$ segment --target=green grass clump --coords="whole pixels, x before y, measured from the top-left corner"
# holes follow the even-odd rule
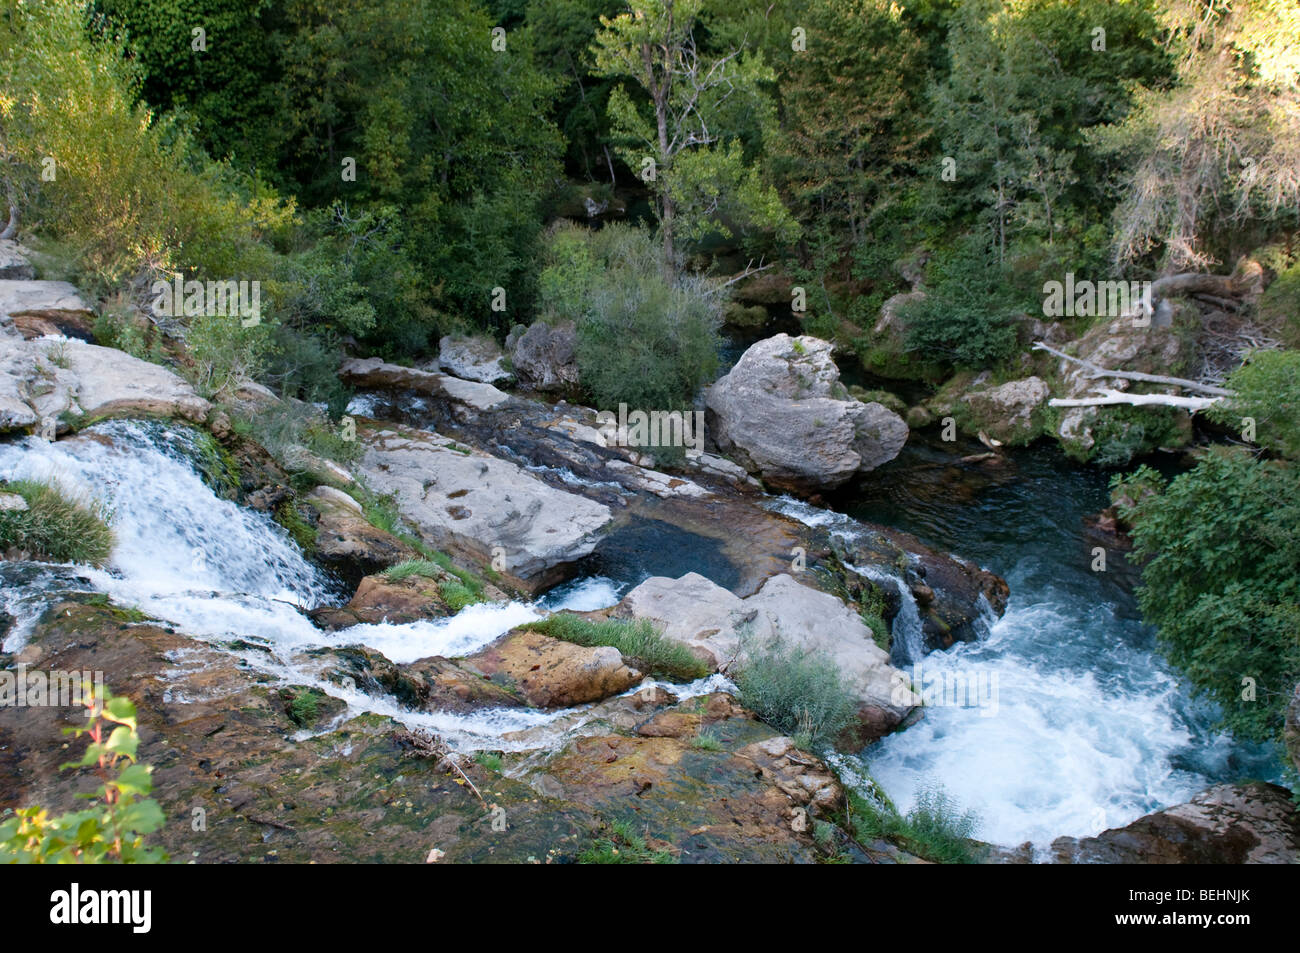
[[[420,559],[408,560],[390,567],[381,574],[389,582],[400,582],[414,576],[419,576],[437,580],[439,594],[450,610],[455,614],[470,605],[485,601],[482,582],[471,573],[454,566],[444,554],[431,552],[435,559]]]
[[[971,839],[979,826],[979,817],[972,811],[959,812],[949,796],[940,787],[930,788],[919,793],[916,805],[904,817],[883,793],[877,790],[870,798],[845,785],[848,806],[845,822],[855,838],[863,845],[878,839],[885,839],[918,856],[936,863],[955,864],[971,864],[980,862],[980,845]]]
[[[692,741],[692,747],[698,750],[709,751],[721,751],[723,747],[720,739],[715,731],[706,729],[700,731]]]
[[[646,674],[676,681],[692,681],[710,674],[708,666],[689,652],[685,646],[667,639],[647,620],[621,620],[613,619],[593,621],[567,613],[558,613],[536,622],[530,623],[524,627],[558,639],[589,647],[600,646],[613,646],[636,668]]]
[[[579,864],[677,864],[677,858],[669,850],[651,850],[642,836],[638,834],[628,821],[614,821],[610,826],[609,836],[598,838],[583,851],[578,860]]]
[[[438,579],[444,575],[444,571],[435,563],[426,559],[415,559],[404,561],[388,568],[381,574],[384,579],[390,582],[400,582],[415,576]]]
[[[475,761],[486,770],[495,774],[501,774],[503,767],[503,761],[501,755],[494,752],[480,751],[475,754]]]
[[[739,690],[739,701],[761,720],[792,737],[800,748],[819,749],[831,745],[836,737],[851,724],[857,712],[857,702],[842,681],[838,668],[831,659],[820,653],[787,643],[777,636],[764,644],[748,646],[744,661],[731,674]]]
[[[0,510],[0,552],[24,552],[43,560],[100,565],[110,556],[115,542],[108,520],[109,514],[101,504],[74,498],[53,484],[31,480],[19,480],[9,483],[0,483],[0,491],[20,495],[27,503],[26,510]]]

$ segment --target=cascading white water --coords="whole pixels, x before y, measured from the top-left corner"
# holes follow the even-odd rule
[[[431,728],[461,747],[504,746],[500,736],[558,719],[566,713],[491,709],[466,715],[411,712],[384,698],[325,681],[299,663],[304,649],[362,643],[399,663],[436,655],[469,654],[516,626],[541,617],[537,608],[521,602],[473,605],[452,618],[399,625],[362,625],[331,634],[320,631],[299,610],[338,600],[327,579],[306,560],[284,531],[267,516],[218,498],[194,467],[195,435],[185,427],[134,421],[114,421],[95,425],[84,435],[54,443],[32,438],[0,445],[0,478],[54,480],[74,494],[103,501],[110,509],[116,545],[105,568],[77,567],[76,572],[118,602],[172,623],[183,633],[220,643],[239,639],[266,645],[272,652],[237,651],[252,665],[288,683],[313,685],[349,703],[348,716],[366,711],[389,715],[406,723]],[[11,566],[6,569],[5,604],[10,614],[24,613],[3,647],[10,652],[20,647],[39,611],[40,597],[61,570],[50,566],[27,569],[25,582]],[[611,583],[596,582],[552,599],[550,609],[609,598]]]
[[[1072,553],[1088,551],[1077,538],[1080,513],[1062,509],[1066,501],[1084,512],[1101,507],[1086,496],[1070,501],[1058,485],[1025,476],[1008,500],[986,510],[966,504],[923,514],[930,532],[950,521],[949,545],[982,546],[988,557],[1013,559],[1005,573],[1012,595],[1004,617],[997,619],[985,600],[981,606],[982,639],[910,658],[904,669],[927,702],[921,721],[867,749],[862,758],[878,784],[904,812],[914,806],[921,791],[942,787],[960,809],[974,809],[982,821],[977,837],[1006,846],[1032,842],[1041,850],[1058,835],[1085,836],[1128,823],[1151,810],[1181,802],[1215,781],[1254,771],[1268,775],[1268,760],[1210,729],[1214,713],[1191,702],[1155,651],[1151,635],[1133,611],[1129,595]],[[783,497],[772,508],[846,539],[862,530],[854,518]],[[905,600],[893,627],[895,641],[920,628]],[[893,577],[881,570],[871,577],[886,585]],[[900,513],[894,502],[882,514]]]

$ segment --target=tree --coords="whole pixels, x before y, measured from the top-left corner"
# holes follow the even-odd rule
[[[767,164],[793,212],[803,221],[815,220],[845,231],[852,244],[865,240],[871,209],[892,194],[898,178],[915,173],[925,132],[923,46],[908,30],[898,6],[882,0],[812,0],[798,22],[806,31],[806,51],[789,57],[779,76],[781,125],[766,139]]]
[[[655,194],[662,237],[664,275],[672,275],[678,267],[678,233],[697,240],[712,230],[729,236],[723,216],[776,230],[789,238],[795,226],[771,188],[763,186],[754,167],[746,165],[742,150],[722,120],[735,99],[759,100],[758,84],[773,77],[759,55],[744,57],[739,47],[715,55],[702,50],[695,33],[702,0],[630,0],[628,12],[613,18],[603,17],[593,48],[598,75],[631,81],[648,102],[649,116],[643,113],[623,83],[612,91],[609,106],[613,129],[620,136],[623,161],[639,172]]]
[[[1187,677],[1194,691],[1220,704],[1223,722],[1244,738],[1259,740],[1273,739],[1281,728],[1284,709],[1300,676],[1300,490],[1300,474],[1290,460],[1261,461],[1243,450],[1218,447],[1204,454],[1194,469],[1169,482],[1146,466],[1114,483],[1121,515],[1133,525],[1134,554],[1142,563],[1142,585],[1137,593],[1144,618],[1157,627],[1159,638],[1171,662]]]
[[[1162,13],[1169,51],[1177,59],[1176,84],[1170,89],[1154,87],[1141,90],[1134,113],[1098,137],[1098,148],[1115,156],[1126,171],[1121,182],[1124,199],[1118,211],[1114,258],[1123,265],[1152,254],[1164,271],[1203,270],[1216,261],[1216,237],[1233,231],[1252,220],[1296,220],[1295,209],[1300,203],[1300,42],[1300,7],[1290,0],[1168,0]]]

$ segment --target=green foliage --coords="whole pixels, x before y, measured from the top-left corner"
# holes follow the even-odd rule
[[[59,562],[102,564],[111,554],[114,544],[114,535],[108,524],[109,513],[101,504],[72,497],[56,484],[29,480],[19,480],[8,483],[0,482],[0,492],[16,494],[26,502],[27,509],[0,509],[0,553],[27,553],[33,558]]]
[[[979,816],[970,809],[961,813],[942,787],[932,786],[919,791],[914,808],[904,816],[872,778],[855,771],[854,783],[844,783],[847,806],[843,824],[858,842],[867,845],[879,839],[885,839],[918,856],[936,863],[953,864],[971,864],[980,862],[983,852],[981,846],[972,839],[978,830]]]
[[[760,645],[749,638],[744,639],[745,658],[731,675],[739,690],[738,700],[762,721],[793,737],[799,747],[818,749],[832,745],[839,734],[851,725],[856,715],[857,704],[832,660],[816,651],[788,643],[777,636]]]
[[[612,619],[593,621],[572,614],[560,612],[524,627],[561,640],[584,646],[611,646],[617,649],[632,666],[652,677],[661,677],[680,682],[691,681],[709,675],[709,668],[683,645],[665,638],[648,620],[628,620]]]
[[[295,691],[289,705],[288,714],[291,720],[301,728],[308,728],[314,724],[319,715],[320,700],[323,694],[316,689],[309,688]]]
[[[77,0],[51,0],[47,3],[10,5],[0,14],[0,149],[10,199],[22,208],[26,226],[39,228],[74,252],[83,281],[92,291],[106,289],[143,272],[164,273],[191,268],[222,279],[263,274],[271,252],[260,242],[263,231],[283,226],[291,212],[254,181],[206,158],[174,118],[154,116],[135,100],[140,81],[136,64],[122,56],[120,44],[111,37],[93,37],[86,29],[87,6]]]
[[[443,577],[445,573],[440,566],[433,562],[425,559],[416,559],[403,561],[388,568],[381,574],[384,579],[394,583],[403,581],[414,576],[436,579]]]
[[[721,741],[716,732],[710,729],[705,729],[698,732],[691,742],[692,747],[697,750],[714,752],[723,750],[723,746]]]
[[[274,459],[291,471],[299,468],[295,454],[302,448],[317,456],[345,465],[353,463],[360,458],[362,451],[360,441],[348,438],[341,428],[313,407],[293,400],[260,402],[253,405],[222,405],[230,417],[235,431],[254,440],[269,452]]]
[[[475,761],[486,770],[494,774],[502,774],[503,762],[501,755],[495,752],[480,751],[475,754]]]
[[[1300,259],[1280,269],[1275,279],[1262,294],[1258,302],[1258,313],[1262,321],[1277,329],[1287,347],[1300,349]]]
[[[1239,431],[1245,430],[1247,417],[1254,421],[1255,442],[1292,459],[1300,459],[1300,351],[1282,350],[1266,350],[1252,353],[1244,364],[1229,377],[1225,387],[1235,392],[1236,396],[1209,409],[1207,415],[1218,422]]]
[[[975,369],[995,366],[1015,350],[1017,339],[1010,317],[1016,304],[1010,300],[1002,270],[996,260],[978,239],[967,238],[953,248],[936,255],[929,264],[926,297],[902,304],[900,312],[906,326],[906,349],[926,356],[952,362],[956,366]]]
[[[62,765],[63,769],[91,767],[102,782],[93,794],[79,795],[97,802],[93,808],[54,816],[40,806],[18,809],[12,818],[0,822],[0,863],[38,864],[49,863],[165,863],[166,853],[145,843],[145,837],[161,828],[165,819],[157,802],[148,797],[152,790],[152,767],[138,762],[139,738],[136,709],[129,698],[114,695],[105,687],[100,696],[88,682],[83,687],[87,721],[84,726],[64,728],[65,733],[76,738],[89,737],[90,743],[79,761]]]
[[[609,825],[607,834],[594,840],[579,856],[578,864],[677,864],[677,857],[668,849],[652,850],[645,840],[628,821],[614,821]]]
[[[652,240],[645,230],[612,224],[594,233],[576,226],[559,227],[549,238],[547,264],[539,279],[541,317],[554,321],[567,318],[576,320],[576,354],[583,385],[599,409],[615,410],[620,402],[634,409],[656,410],[688,409],[700,387],[711,380],[716,370],[718,339],[722,302],[703,280],[686,274],[667,280],[661,272]]]
[[[1283,460],[1261,461],[1240,450],[1216,448],[1204,453],[1195,468],[1167,484],[1147,466],[1113,482],[1122,517],[1133,524],[1134,553],[1142,562],[1142,586],[1137,593],[1144,618],[1157,627],[1161,643],[1171,663],[1182,672],[1195,692],[1219,703],[1224,724],[1242,737],[1259,740],[1274,737],[1281,728],[1284,708],[1300,675],[1300,482],[1295,464]]]

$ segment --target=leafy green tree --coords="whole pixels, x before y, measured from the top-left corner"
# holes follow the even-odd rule
[[[398,207],[405,213],[405,246],[433,292],[434,303],[469,316],[482,325],[509,323],[509,314],[491,311],[493,288],[504,288],[509,309],[523,309],[531,299],[542,200],[555,184],[562,143],[553,125],[544,119],[554,84],[535,66],[527,32],[509,34],[505,50],[493,50],[493,19],[472,0],[285,0],[285,31],[282,48],[288,143],[285,162],[311,206],[358,199]],[[355,162],[354,180],[347,174]]]
[[[678,269],[678,235],[697,241],[713,232],[730,238],[729,221],[775,232],[789,242],[798,230],[773,190],[747,162],[735,128],[728,129],[725,120],[741,105],[749,115],[756,109],[771,112],[759,88],[774,76],[759,55],[744,56],[739,48],[716,54],[703,50],[696,35],[702,0],[630,0],[628,12],[613,18],[603,17],[593,48],[597,72],[607,78],[627,80],[645,101],[644,110],[623,82],[610,94],[609,113],[624,162],[639,173],[655,195],[663,246],[663,268],[668,276]]]
[[[233,157],[240,166],[260,166],[264,172],[272,171],[279,144],[280,121],[277,92],[278,60],[274,50],[275,0],[96,0],[95,9],[106,17],[112,28],[125,31],[127,42],[142,77],[141,93],[150,105],[161,111],[182,111],[194,119],[198,139],[212,156]]]
[[[1205,453],[1194,469],[1168,482],[1147,466],[1115,482],[1122,516],[1133,524],[1134,553],[1142,562],[1142,583],[1138,595],[1144,618],[1157,627],[1160,641],[1171,663],[1185,675],[1194,691],[1219,703],[1224,724],[1243,737],[1256,740],[1275,738],[1281,727],[1285,708],[1300,674],[1300,474],[1290,460],[1261,461],[1241,450],[1219,447]]]
[[[810,0],[798,22],[806,31],[805,50],[789,57],[779,76],[781,125],[766,140],[768,169],[800,221],[834,226],[853,244],[866,240],[873,208],[894,195],[898,178],[914,173],[924,136],[924,69],[921,43],[909,33],[898,6],[882,0]]]

